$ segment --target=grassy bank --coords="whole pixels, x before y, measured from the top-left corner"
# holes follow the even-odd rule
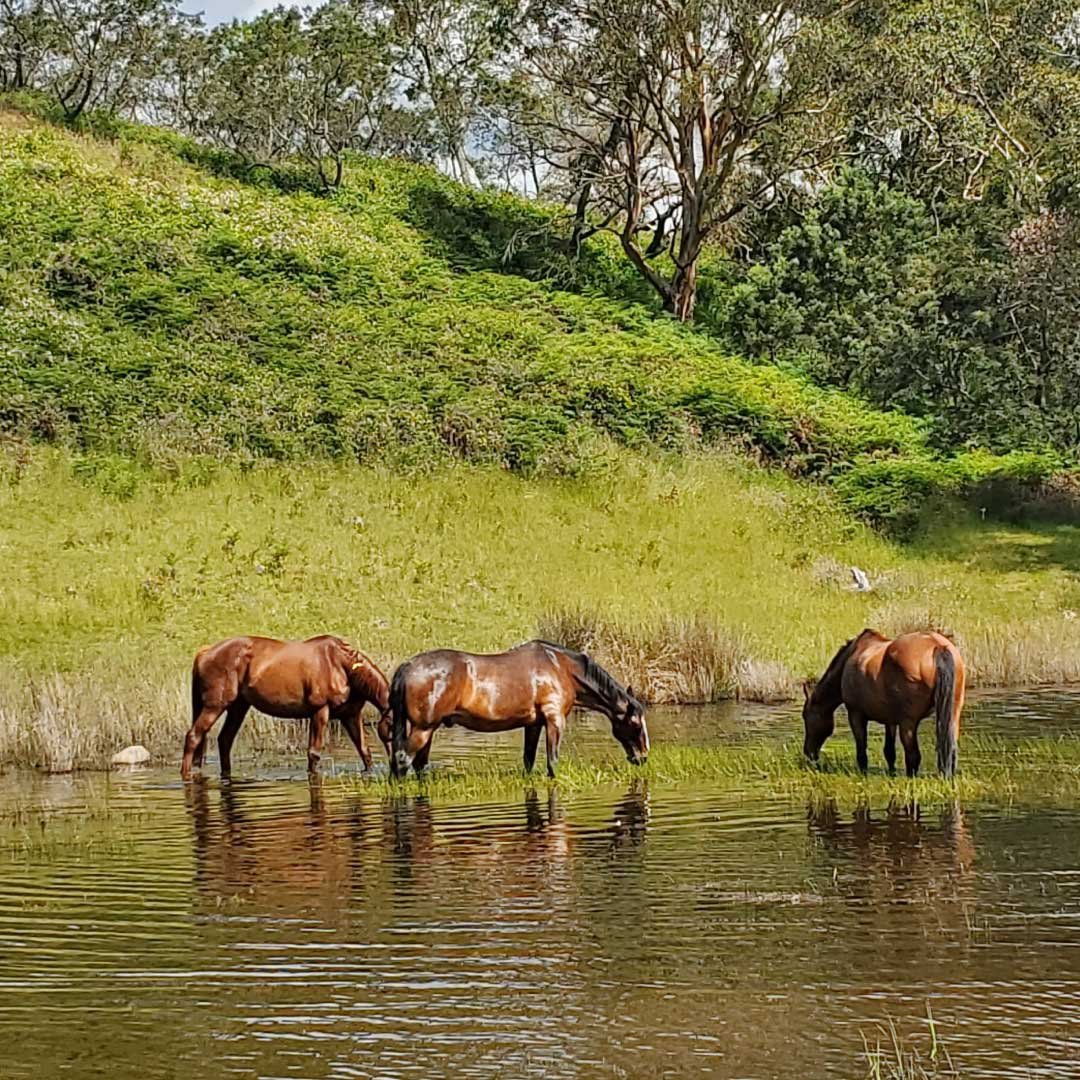
[[[496,469],[458,465],[407,475],[356,466],[238,468],[207,463],[187,474],[152,473],[125,466],[125,497],[115,495],[114,479],[59,451],[5,457],[0,492],[0,606],[0,761],[96,764],[126,742],[138,741],[171,760],[187,717],[189,659],[200,645],[238,632],[296,636],[332,631],[347,636],[388,670],[413,652],[440,646],[497,651],[542,632],[588,649],[652,701],[702,701],[734,695],[769,699],[794,694],[800,677],[820,672],[839,644],[867,624],[889,632],[933,624],[954,633],[982,686],[1080,680],[1080,530],[1063,526],[1021,530],[962,520],[906,547],[888,542],[841,511],[829,492],[750,465],[739,456],[677,457],[614,455],[588,481],[526,479]],[[289,726],[267,722],[241,738],[245,747],[280,738]],[[868,573],[874,590],[860,594],[848,587],[853,564]]]

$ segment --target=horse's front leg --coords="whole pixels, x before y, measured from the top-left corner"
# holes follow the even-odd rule
[[[371,770],[373,763],[372,756],[368,747],[364,722],[360,709],[352,713],[343,715],[341,719],[341,723],[353,744],[356,748],[366,770]]]
[[[551,707],[544,708],[548,777],[555,778],[560,746],[565,720],[562,713]]]
[[[308,763],[309,774],[318,772],[325,732],[329,719],[329,707],[325,705],[315,711],[311,716],[309,728]]]
[[[392,715],[389,710],[381,714],[376,729],[379,738],[385,749],[388,759],[392,757]]]
[[[429,732],[426,740],[418,748],[412,758],[414,771],[418,774],[422,773],[426,768],[428,764],[432,744],[433,732]]]
[[[867,733],[867,719],[863,714],[849,709],[849,723],[855,740],[857,764],[860,771],[865,774],[868,770]]]
[[[202,765],[205,738],[224,709],[216,706],[203,706],[185,737],[181,765],[181,779],[190,780],[193,764]]]

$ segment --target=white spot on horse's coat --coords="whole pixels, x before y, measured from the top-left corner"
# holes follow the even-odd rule
[[[427,708],[429,715],[433,713],[440,698],[448,686],[448,677],[445,672],[439,672],[432,681],[427,700]]]
[[[475,688],[478,693],[486,696],[489,703],[492,704],[497,700],[500,690],[500,685],[498,680],[493,678],[474,679]]]

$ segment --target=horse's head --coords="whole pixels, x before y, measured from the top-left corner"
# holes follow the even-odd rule
[[[811,680],[803,683],[804,703],[802,713],[804,725],[804,756],[813,761],[817,761],[822,745],[833,732],[835,708],[828,708],[815,693],[817,684]]]
[[[649,740],[645,717],[644,705],[634,696],[633,690],[628,688],[625,695],[621,695],[610,712],[613,735],[622,746],[630,762],[636,765],[645,764],[649,750]]]

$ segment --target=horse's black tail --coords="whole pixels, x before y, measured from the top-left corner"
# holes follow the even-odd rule
[[[407,730],[406,680],[410,664],[406,662],[397,667],[392,678],[390,693],[390,705],[392,712],[392,740],[391,771],[397,776],[404,776],[408,773],[409,763],[406,750]]]
[[[957,763],[957,731],[955,699],[956,672],[955,659],[952,652],[945,648],[938,648],[935,653],[936,677],[934,691],[934,702],[936,715],[937,756],[938,770],[944,777],[951,777],[955,774]]]

